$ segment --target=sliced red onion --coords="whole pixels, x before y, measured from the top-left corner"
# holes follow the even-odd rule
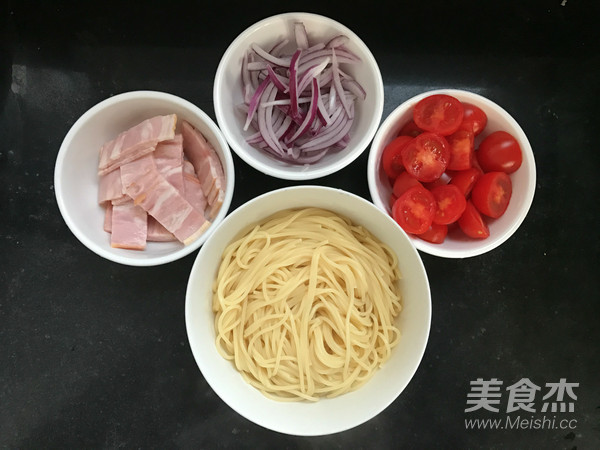
[[[294,22],[294,30],[297,48],[299,49],[306,50],[309,46],[308,37],[305,26],[302,22]]]
[[[256,131],[245,138],[249,144],[264,151],[276,158],[294,164],[311,164],[323,158],[328,152],[337,151],[347,146],[354,117],[354,102],[366,99],[365,89],[339,66],[346,64],[360,64],[360,58],[346,47],[349,37],[342,35],[311,45],[304,23],[298,22],[293,24],[293,35],[297,49],[287,54],[289,40],[282,39],[273,45],[269,51],[265,51],[260,45],[253,43],[242,61],[242,82],[244,105],[238,108],[247,117],[244,126],[245,131],[252,127]]]
[[[256,53],[256,54],[262,58],[266,61],[274,65],[287,67],[290,63],[290,59],[286,58],[275,57],[263,49],[257,44],[253,43],[251,47]]]
[[[298,49],[294,54],[291,59],[289,68],[290,72],[290,77],[289,88],[291,103],[290,108],[290,112],[293,119],[298,119],[300,116],[298,110],[298,79],[297,75],[298,62],[300,57],[302,53],[302,49]]]
[[[245,124],[243,129],[247,130],[250,123],[255,113],[258,108],[259,102],[264,92],[268,85],[272,82],[270,78],[265,78],[259,86],[252,97],[249,103],[249,107]]]
[[[284,38],[278,42],[273,46],[269,52],[272,56],[279,57],[281,52],[289,42],[289,39]]]
[[[349,38],[345,35],[338,35],[333,38],[327,43],[326,47],[329,48],[334,48],[342,46],[346,44],[349,40]]]

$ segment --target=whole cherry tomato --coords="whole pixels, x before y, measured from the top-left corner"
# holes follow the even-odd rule
[[[515,138],[507,132],[503,131],[497,131],[492,133],[483,140],[476,152],[476,156],[479,163],[484,172],[501,171],[509,174],[514,172],[522,165],[522,152],[519,144]]]

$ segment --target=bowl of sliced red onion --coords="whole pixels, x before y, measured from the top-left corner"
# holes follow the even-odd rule
[[[189,101],[167,93],[148,91],[136,91],[113,96],[92,107],[75,122],[65,137],[58,153],[55,169],[55,191],[58,205],[65,222],[76,237],[93,252],[111,261],[132,266],[153,266],[177,260],[198,249],[227,214],[233,196],[234,172],[232,155],[225,138],[209,116]]]
[[[236,154],[249,165],[268,175],[288,180],[309,180],[329,175],[349,165],[367,148],[376,132],[382,116],[384,91],[382,77],[376,60],[364,42],[347,27],[327,17],[309,13],[285,13],[261,20],[242,32],[230,45],[223,55],[216,73],[213,91],[215,113],[220,129]]]

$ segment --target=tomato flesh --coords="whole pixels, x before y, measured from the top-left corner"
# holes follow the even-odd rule
[[[437,205],[434,197],[428,190],[421,186],[416,186],[409,189],[400,196],[395,202],[392,208],[392,215],[394,219],[406,232],[414,234],[421,234],[428,230],[432,223],[435,215]]]
[[[450,170],[464,170],[468,169],[472,166],[472,162],[474,151],[474,133],[466,130],[459,130],[447,137],[451,152],[450,158],[447,169]]]
[[[448,226],[440,224],[432,223],[429,229],[425,232],[418,235],[418,237],[428,242],[436,244],[441,244],[445,239],[448,233]]]
[[[443,94],[435,94],[426,97],[421,100],[415,105],[413,113],[413,120],[418,127],[426,131],[437,133],[441,135],[449,135],[457,131],[462,122],[464,114],[464,108],[461,102],[454,97]]]
[[[475,136],[479,135],[483,130],[487,124],[487,116],[484,111],[480,108],[474,105],[467,103],[463,102],[464,113],[462,122],[459,128],[465,130],[473,132]]]
[[[442,136],[429,132],[424,132],[411,140],[402,150],[402,160],[406,171],[418,180],[422,182],[431,182],[436,180],[445,172],[450,156],[450,149],[446,139]]]
[[[454,222],[460,218],[466,207],[466,198],[457,186],[450,184],[439,186],[432,189],[431,192],[437,203],[437,208],[433,223],[443,225],[447,225]]]
[[[503,215],[507,208],[512,194],[512,183],[510,178],[505,172],[488,172],[480,177],[473,188],[471,198],[474,205],[482,214],[494,218],[498,218]]]
[[[504,131],[496,131],[485,138],[481,143],[476,153],[477,160],[484,172],[502,171],[508,174],[515,172],[522,165],[522,152],[518,141],[510,134]]]
[[[404,167],[402,159],[401,152],[405,145],[413,139],[408,136],[399,136],[390,142],[384,149],[382,156],[382,166],[387,176],[391,179],[395,179],[400,173],[404,171]]]
[[[469,199],[468,201],[465,210],[458,220],[458,224],[460,228],[467,236],[477,239],[484,239],[490,236],[489,229],[478,210]]]

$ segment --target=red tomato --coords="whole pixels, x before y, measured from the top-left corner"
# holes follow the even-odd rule
[[[434,187],[431,192],[437,203],[437,208],[433,223],[442,225],[446,225],[454,222],[460,218],[466,207],[466,199],[465,197],[457,186],[450,184]]]
[[[415,186],[422,186],[422,184],[415,178],[407,172],[404,171],[395,179],[393,187],[393,194],[397,197],[401,196],[405,191]]]
[[[400,173],[404,171],[404,166],[402,161],[401,152],[404,147],[412,138],[408,136],[399,136],[390,142],[384,149],[382,155],[382,165],[385,172],[390,179],[395,179]]]
[[[474,151],[474,133],[466,130],[459,130],[451,135],[447,136],[447,140],[450,146],[451,154],[447,169],[450,170],[465,170],[471,167]]]
[[[398,197],[396,196],[392,193],[390,196],[390,202],[389,204],[391,209],[393,206],[393,205],[397,199]]]
[[[399,135],[404,135],[408,136],[415,137],[423,132],[423,130],[418,127],[415,123],[414,120],[412,120],[408,122],[400,129]]]
[[[501,171],[509,174],[514,172],[522,165],[522,152],[518,142],[512,135],[504,131],[497,131],[492,133],[482,141],[476,153],[477,160],[484,172]]]
[[[480,177],[473,188],[471,195],[471,199],[474,205],[481,213],[493,218],[498,218],[505,212],[510,200],[512,192],[512,183],[510,178],[505,172],[488,172]]]
[[[445,239],[448,233],[448,226],[434,223],[433,222],[429,229],[425,232],[418,235],[417,236],[422,239],[426,241],[431,243],[438,244],[442,243]]]
[[[476,167],[471,168],[466,170],[456,172],[452,177],[450,183],[458,187],[465,197],[468,197],[471,191],[477,180],[481,177],[483,173],[480,169]]]
[[[475,136],[479,135],[483,130],[487,123],[487,116],[483,110],[476,106],[468,103],[462,102],[464,111],[463,119],[459,129],[467,130],[473,132]]]
[[[446,139],[442,136],[429,132],[424,132],[411,140],[402,150],[402,161],[407,172],[422,182],[429,182],[434,181],[440,177],[446,169],[450,156],[450,149]]]
[[[420,186],[416,186],[409,189],[400,196],[393,205],[392,212],[392,217],[406,232],[414,234],[420,234],[428,230],[432,223],[437,208],[435,199],[431,193],[426,189]]]
[[[458,220],[458,224],[460,228],[468,237],[479,239],[483,239],[490,236],[489,229],[483,219],[479,212],[470,200],[468,199],[465,210]]]
[[[413,118],[416,125],[425,131],[433,132],[442,135],[449,135],[457,131],[463,119],[464,113],[464,109],[462,103],[454,97],[443,94],[435,94],[424,98],[415,105],[413,113]]]

